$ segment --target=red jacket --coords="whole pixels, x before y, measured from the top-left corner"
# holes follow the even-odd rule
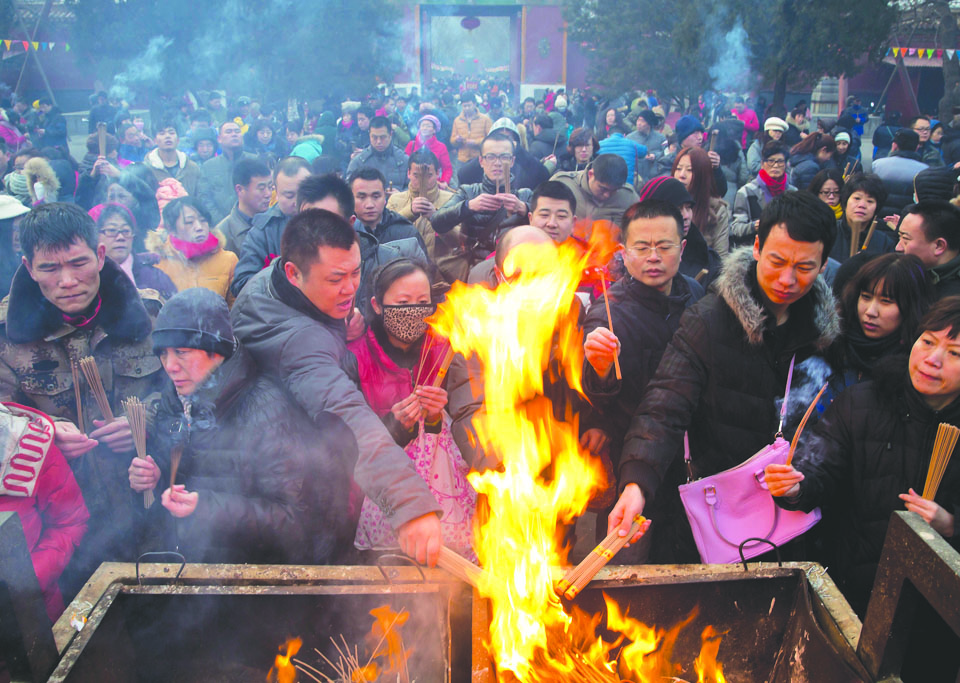
[[[447,147],[434,136],[429,139],[425,145],[422,141],[418,132],[414,139],[409,142],[405,149],[405,153],[408,157],[418,150],[425,146],[437,156],[441,166],[440,182],[448,183],[452,176],[452,168]]]
[[[741,112],[734,108],[730,112],[744,124],[744,130],[741,142],[743,149],[747,149],[747,139],[750,134],[759,131],[759,121],[754,111],[748,108]]]
[[[23,497],[0,494],[0,511],[13,511],[18,512],[37,577],[44,596],[48,614],[52,622],[59,618],[64,606],[57,582],[75,549],[86,532],[89,515],[79,487],[70,468],[61,452],[51,441],[41,466],[33,496]]]

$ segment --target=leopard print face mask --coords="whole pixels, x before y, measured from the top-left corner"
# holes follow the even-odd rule
[[[384,328],[387,333],[403,343],[412,343],[417,341],[426,333],[428,326],[424,320],[436,311],[436,304],[406,304],[404,305],[384,305],[382,315]]]

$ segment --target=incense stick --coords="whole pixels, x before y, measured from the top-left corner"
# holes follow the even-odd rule
[[[800,435],[819,400],[828,386],[828,383],[825,383],[808,407],[795,433],[791,443],[786,462],[787,466],[791,464],[797,447]]]
[[[444,356],[436,375],[432,383],[432,387],[438,387],[442,384],[450,365],[454,357],[455,353],[452,347],[448,346],[446,353]]]
[[[99,157],[106,157],[106,140],[107,130],[105,122],[99,122],[97,125],[98,145]]]
[[[129,397],[123,401],[124,410],[130,427],[138,457],[143,460],[147,459],[146,444],[146,407],[137,397]],[[154,495],[152,490],[144,490],[143,495],[144,508],[148,509],[154,504]]]
[[[842,177],[845,183],[848,178],[850,173],[850,167],[851,165],[849,161],[845,166]]]
[[[849,253],[849,257],[853,257],[858,251],[859,239],[861,231],[860,227],[855,228],[851,225],[850,227],[851,231],[851,239]]]
[[[75,396],[77,420],[77,425],[82,433],[84,430],[84,426],[82,406],[80,382],[80,371],[78,362],[75,358],[71,360],[71,370]]]
[[[877,220],[875,217],[869,229],[863,245],[860,250],[865,251],[869,244],[876,228],[877,224]]]
[[[927,500],[934,500],[944,473],[952,455],[955,446],[960,435],[960,428],[946,423],[941,423],[938,429],[932,453],[922,497]]]
[[[718,136],[718,130],[714,130],[710,132],[709,152],[715,152],[716,141]]]
[[[171,494],[176,479],[176,475],[179,467],[182,455],[182,445],[177,445],[171,450],[170,459],[171,464],[170,485]]]
[[[82,371],[93,394],[99,409],[106,422],[112,422],[115,418],[112,411],[102,383],[100,372],[95,360],[91,355],[80,359],[79,364]]]
[[[605,275],[601,269],[600,276],[601,284],[608,321],[608,325],[611,333],[614,333],[608,295],[605,280]],[[619,354],[615,352],[614,360],[616,380],[622,380],[622,374],[619,362]]]
[[[511,192],[511,184],[510,177],[511,163],[504,163],[503,166],[505,186],[505,192],[509,195]]]
[[[438,565],[461,580],[477,588],[481,580],[485,574],[484,570],[471,562],[452,550],[444,546],[440,550],[438,561]]]
[[[573,600],[604,566],[638,533],[644,534],[649,528],[651,521],[640,515],[636,515],[627,536],[621,537],[616,529],[612,532],[597,546],[591,551],[583,561],[565,575],[557,584],[555,591],[568,599]]]

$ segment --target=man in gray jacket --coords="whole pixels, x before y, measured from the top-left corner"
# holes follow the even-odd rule
[[[201,173],[197,188],[198,199],[207,209],[211,216],[212,224],[216,225],[228,215],[236,200],[236,196],[233,181],[233,166],[241,158],[257,159],[255,155],[243,151],[243,142],[240,126],[232,121],[225,121],[219,128],[218,141],[222,151],[220,155],[210,159],[201,166]]]
[[[365,168],[373,168],[379,171],[384,177],[386,181],[385,188],[387,195],[406,189],[408,158],[404,152],[393,144],[392,127],[389,119],[383,116],[376,116],[371,119],[369,131],[370,145],[359,153],[350,161],[347,171],[347,178],[352,179],[358,170]]]
[[[356,359],[346,348],[346,320],[354,312],[354,299],[360,282],[361,264],[357,234],[347,221],[329,211],[314,209],[303,211],[288,222],[282,239],[281,258],[252,278],[236,300],[231,315],[235,333],[265,372],[277,376],[292,397],[331,438],[344,438],[344,425],[356,440],[359,451],[354,477],[366,495],[380,507],[385,517],[397,531],[400,548],[420,562],[435,565],[441,544],[438,503],[404,451],[397,445],[358,389],[359,378]]]

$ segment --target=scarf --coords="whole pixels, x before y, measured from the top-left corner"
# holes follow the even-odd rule
[[[785,191],[787,178],[785,174],[778,179],[774,179],[767,173],[765,169],[761,169],[758,175],[761,181],[765,184],[772,196],[776,197],[782,195]]]
[[[95,301],[91,303],[85,311],[77,315],[69,315],[61,312],[62,318],[65,323],[77,328],[85,327],[95,320],[101,309],[102,303],[101,295],[98,293]]]
[[[211,232],[206,240],[200,243],[188,242],[180,239],[171,234],[169,238],[171,245],[181,253],[189,260],[208,254],[216,250],[219,246],[219,239]]]
[[[861,373],[870,374],[880,360],[902,350],[900,331],[879,339],[872,339],[865,336],[858,321],[851,331],[846,334],[846,352],[847,364],[854,369]]]
[[[841,204],[834,206],[830,206],[834,213],[837,220],[840,220],[843,214],[843,208]]]

